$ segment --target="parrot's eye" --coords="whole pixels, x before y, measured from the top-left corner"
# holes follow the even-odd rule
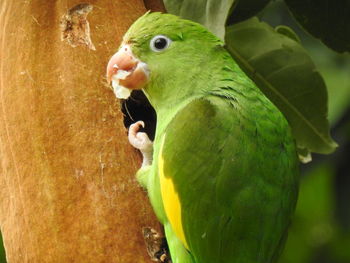
[[[167,37],[163,35],[158,35],[154,37],[153,37],[150,42],[150,47],[153,51],[158,52],[160,52],[168,48],[170,45],[172,41]]]

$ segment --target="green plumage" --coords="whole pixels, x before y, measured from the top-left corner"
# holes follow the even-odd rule
[[[164,224],[172,258],[174,263],[266,263],[275,262],[283,246],[291,216],[296,203],[298,188],[298,161],[294,142],[287,122],[280,112],[241,70],[224,47],[223,42],[198,24],[174,16],[157,13],[148,13],[135,22],[126,35],[124,41],[130,44],[134,54],[150,67],[151,78],[144,91],[157,113],[157,125],[152,166],[141,169],[138,173],[139,181],[147,188],[151,202],[160,221]],[[182,224],[189,251],[174,232],[174,228],[169,221],[165,212],[159,183],[159,155],[164,159],[164,175],[171,179],[181,202]],[[157,35],[168,36],[173,41],[168,48],[161,52],[155,52],[150,49],[150,40]],[[165,136],[162,152],[158,151]]]

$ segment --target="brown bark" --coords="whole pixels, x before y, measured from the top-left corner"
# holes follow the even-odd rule
[[[74,48],[65,40],[61,42],[62,17],[68,9],[82,2],[75,0],[42,1],[38,0],[0,0],[0,158],[1,162],[0,179],[0,222],[9,263],[43,262],[120,262],[124,263],[152,262],[146,251],[141,228],[147,226],[159,229],[146,195],[136,182],[134,175],[140,164],[140,156],[128,143],[119,103],[106,83],[105,74],[106,63],[119,44],[121,37],[133,21],[147,10],[142,0],[90,0],[93,9],[87,16],[90,26],[91,40],[96,50],[90,48],[83,43]],[[152,8],[162,7],[152,0]]]

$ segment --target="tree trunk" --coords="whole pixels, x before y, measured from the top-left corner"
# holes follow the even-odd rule
[[[132,263],[152,262],[146,251],[142,228],[148,226],[160,230],[145,192],[138,186],[134,175],[141,163],[140,156],[128,143],[119,101],[115,98],[105,79],[105,69],[109,58],[116,50],[124,33],[134,20],[145,12],[146,8],[161,9],[161,4],[154,0],[145,3],[140,0],[92,0],[87,4],[76,6],[81,2],[74,0],[26,1],[0,0],[0,153],[1,159],[0,192],[0,221],[8,263],[45,262],[111,262]]]

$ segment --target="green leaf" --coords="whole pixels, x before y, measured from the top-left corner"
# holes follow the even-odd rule
[[[219,38],[224,39],[225,31],[225,23],[230,10],[234,2],[234,0],[173,0],[164,0],[164,4],[166,8],[167,12],[177,15],[185,19],[188,19],[199,23],[205,26],[213,33],[219,37]]]
[[[229,25],[243,21],[254,16],[264,9],[266,6],[270,1],[271,0],[236,0],[233,7],[232,8],[226,24]]]
[[[285,1],[291,12],[298,22],[311,34],[315,37],[320,39],[329,47],[336,51],[341,52],[350,51],[350,0],[336,0],[332,1],[328,0],[285,0]]]
[[[284,35],[288,37],[293,40],[298,42],[301,43],[301,41],[299,37],[290,27],[282,25],[280,25],[275,28],[275,30],[276,32]]]
[[[318,69],[321,73],[324,78],[328,90],[329,100],[329,119],[331,126],[336,124],[342,117],[345,112],[350,108],[350,61],[350,54],[341,54],[334,52],[326,47],[322,45],[309,45],[308,49],[310,54]]]
[[[325,84],[321,76],[316,69],[314,64],[306,51],[298,42],[286,35],[277,32],[267,24],[259,21],[256,17],[246,21],[227,27],[226,38],[227,49],[246,73],[257,85],[264,93],[281,111],[290,123],[292,130],[297,142],[298,148],[308,150],[312,152],[327,154],[333,152],[337,145],[330,136],[329,131],[329,124],[327,118],[327,92]]]

